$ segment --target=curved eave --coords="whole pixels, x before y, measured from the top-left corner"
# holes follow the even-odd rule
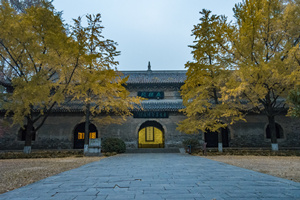
[[[128,77],[126,84],[183,84],[186,79],[186,70],[164,70],[166,71],[160,70],[162,71],[158,70],[151,71],[153,70],[147,71],[121,71],[122,75],[122,77]]]
[[[146,100],[141,103],[141,105],[137,105],[131,110],[132,112],[137,111],[160,111],[177,112],[181,109],[185,108],[184,107],[182,103],[182,100]],[[84,104],[82,103],[67,103],[62,105],[54,107],[51,112],[54,113],[83,113],[84,111]],[[34,112],[39,112],[39,109],[34,109]]]
[[[141,103],[141,106],[137,106],[132,110],[135,111],[174,111],[172,112],[185,108],[182,103],[182,100],[146,100]]]

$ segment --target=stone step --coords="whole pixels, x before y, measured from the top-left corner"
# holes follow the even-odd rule
[[[126,153],[180,153],[180,150],[177,148],[139,148],[137,149],[128,149],[127,148]]]

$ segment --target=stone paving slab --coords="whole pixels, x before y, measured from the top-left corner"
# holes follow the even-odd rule
[[[160,154],[154,153],[146,154],[142,154],[123,154],[103,159],[86,165],[42,180],[26,186],[0,195],[0,200],[47,200],[51,199],[68,200],[112,200],[116,199],[159,200],[174,200],[178,199],[189,200],[277,200],[300,200],[300,184],[289,180],[279,178],[207,159],[202,157],[192,156],[185,154],[168,153]]]

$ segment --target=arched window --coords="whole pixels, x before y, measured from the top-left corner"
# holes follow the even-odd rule
[[[145,121],[140,127],[138,133],[138,144],[139,148],[164,148],[164,131],[163,126],[159,123],[155,121]]]
[[[277,123],[275,123],[276,135],[276,136],[278,139],[283,138],[284,138],[284,135],[282,127]],[[266,129],[266,138],[269,139],[271,138],[271,134],[269,124]]]
[[[218,147],[218,132],[212,132],[208,130],[204,133],[205,142],[207,143],[207,147]],[[229,147],[229,130],[226,126],[226,128],[222,128],[221,131],[222,135],[222,139],[223,147]]]
[[[77,125],[74,130],[74,149],[83,149],[84,147],[85,129],[85,124],[84,122]],[[98,138],[98,132],[96,126],[94,124],[90,123],[89,128],[90,133],[89,134],[89,138],[92,139]]]
[[[27,125],[24,125],[26,126],[20,128],[18,134],[18,140],[21,141],[25,141],[26,137]],[[32,141],[35,141],[36,137],[36,132],[34,128],[34,126],[32,130],[33,132],[32,137]]]

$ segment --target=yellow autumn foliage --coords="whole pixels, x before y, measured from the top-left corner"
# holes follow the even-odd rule
[[[271,134],[271,142],[276,144],[275,121],[275,116],[287,110],[286,99],[290,91],[300,86],[300,50],[299,46],[300,38],[300,1],[296,0],[287,1],[275,0],[247,0],[235,5],[234,10],[235,21],[227,22],[225,17],[214,15],[210,16],[210,11],[202,10],[199,24],[195,25],[192,31],[195,38],[194,45],[190,45],[195,60],[187,63],[187,79],[181,92],[186,108],[182,110],[188,118],[179,124],[179,130],[189,133],[193,133],[199,130],[204,131],[208,129],[213,131],[239,120],[244,120],[244,115],[248,112],[262,112],[268,117]]]

